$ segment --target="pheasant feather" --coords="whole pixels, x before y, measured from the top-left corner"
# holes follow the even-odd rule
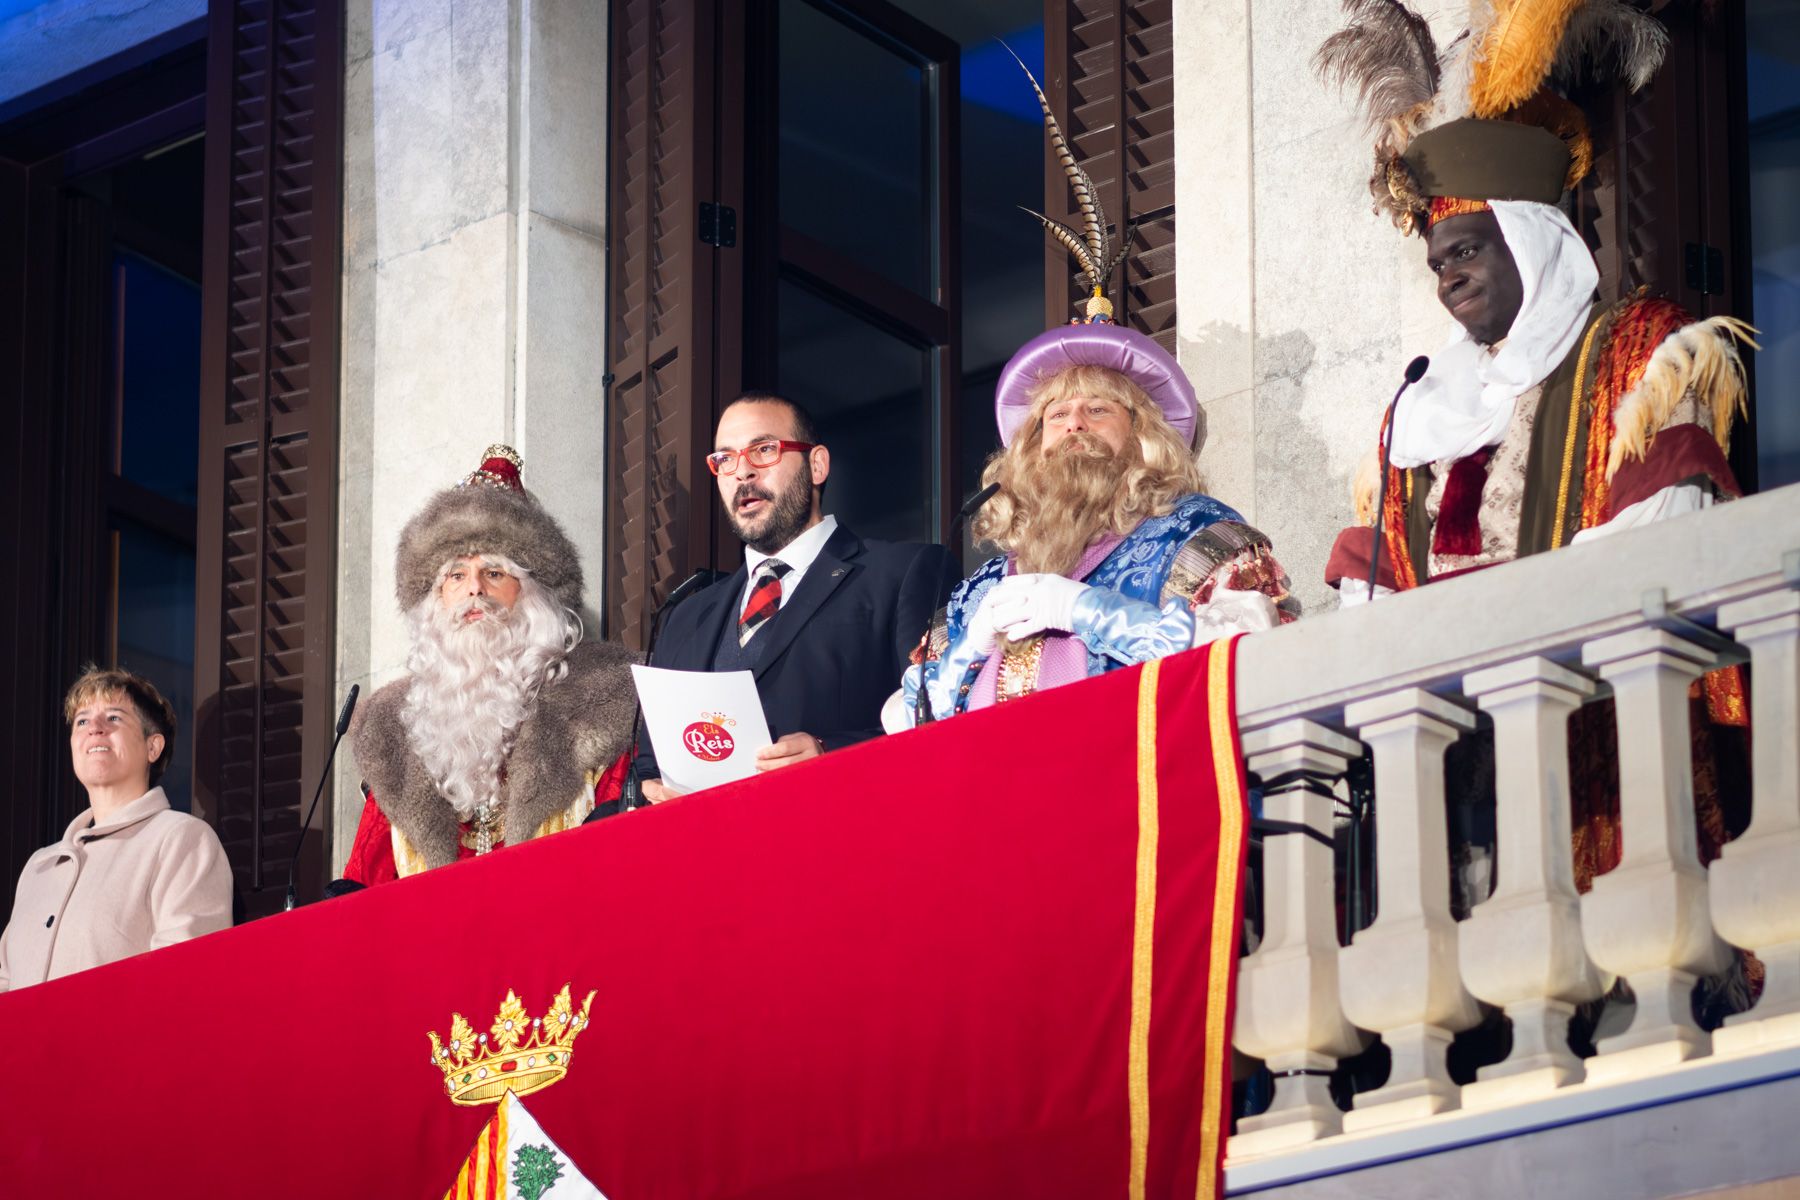
[[[1076,258],[1084,274],[1097,281],[1100,277],[1097,271],[1094,257],[1080,235],[1068,226],[1032,209],[1020,206],[1021,210],[1037,218],[1051,236],[1070,251]]]
[[[1470,84],[1471,113],[1478,118],[1499,118],[1534,95],[1548,78],[1573,15],[1583,6],[1583,0],[1496,0],[1491,21],[1477,44]]]
[[[1664,26],[1651,16],[1621,0],[1588,0],[1570,19],[1553,67],[1557,77],[1571,82],[1581,78],[1585,66],[1597,77],[1623,79],[1634,93],[1646,86],[1661,66],[1668,47],[1668,34]]]
[[[1103,262],[1107,257],[1109,243],[1107,222],[1098,189],[1076,159],[1063,134],[1046,95],[1030,70],[1010,47],[1000,42],[1026,75],[1042,111],[1049,143],[1068,182],[1083,224],[1086,254],[1081,256],[1085,267],[1090,262]],[[1050,224],[1048,218],[1034,212],[1036,216]]]
[[[1378,134],[1380,147],[1396,154],[1403,150],[1437,92],[1441,78],[1437,51],[1427,22],[1408,6],[1395,0],[1345,0],[1344,7],[1350,25],[1329,37],[1314,55],[1313,66],[1322,79],[1345,90],[1353,87],[1370,129]]]

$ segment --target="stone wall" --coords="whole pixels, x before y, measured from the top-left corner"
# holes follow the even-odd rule
[[[392,586],[397,533],[429,495],[474,469],[486,444],[504,440],[522,452],[526,486],[565,524],[582,553],[588,586],[582,618],[596,629],[602,550],[606,6],[593,0],[348,0],[346,70],[344,308],[338,628],[339,690],[357,682],[367,692],[401,673],[408,640]],[[333,864],[344,862],[362,805],[353,757],[338,770]]]
[[[1307,0],[1210,0],[1177,6],[1175,20],[1179,357],[1198,389],[1208,435],[1200,460],[1210,489],[1270,535],[1309,613],[1335,608],[1335,594],[1323,585],[1323,569],[1334,535],[1350,521],[1349,484],[1357,464],[1374,444],[1379,417],[1412,355],[1432,352],[1450,333],[1451,321],[1435,299],[1421,240],[1402,238],[1386,219],[1372,214],[1366,190],[1373,145],[1348,99],[1313,75],[1312,53],[1344,20],[1340,5]],[[1441,46],[1466,25],[1469,5],[1451,0],[1428,13]]]

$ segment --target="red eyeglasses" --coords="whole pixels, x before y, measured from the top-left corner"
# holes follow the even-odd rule
[[[767,468],[775,465],[785,451],[806,452],[815,447],[815,443],[774,439],[754,443],[740,450],[721,450],[708,454],[705,459],[708,468],[715,476],[736,474],[741,460],[747,461],[753,468]]]

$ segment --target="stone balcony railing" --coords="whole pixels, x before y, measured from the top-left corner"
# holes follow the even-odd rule
[[[1249,769],[1269,784],[1263,816],[1306,825],[1324,837],[1267,836],[1263,850],[1261,942],[1241,963],[1235,1045],[1276,1077],[1268,1110],[1240,1121],[1228,1157],[1240,1179],[1275,1160],[1411,1129],[1414,1142],[1463,1115],[1566,1101],[1708,1063],[1800,1046],[1800,487],[1790,487],[1645,529],[1554,552],[1245,640],[1239,658],[1239,717]],[[1708,867],[1698,857],[1688,703],[1691,682],[1718,664],[1751,662],[1752,820]],[[1578,895],[1572,858],[1568,716],[1608,693],[1616,706],[1622,861]],[[1493,891],[1460,921],[1453,916],[1444,752],[1476,725],[1478,712],[1492,720],[1496,799]],[[1374,755],[1374,921],[1339,946],[1332,783],[1368,746]],[[1689,1001],[1697,981],[1728,965],[1732,946],[1752,950],[1767,970],[1760,1000],[1710,1033],[1696,1022]],[[1628,1025],[1599,1037],[1593,1057],[1578,1058],[1567,1037],[1574,1007],[1597,998],[1609,977],[1624,978],[1637,1002]],[[1459,1086],[1445,1063],[1452,1038],[1479,1021],[1486,1005],[1511,1021],[1511,1053]],[[1379,1037],[1392,1055],[1388,1079],[1341,1111],[1328,1089],[1328,1073]]]

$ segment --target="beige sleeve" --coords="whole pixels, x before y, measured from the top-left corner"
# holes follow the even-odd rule
[[[152,889],[151,905],[155,926],[150,945],[153,950],[232,926],[232,873],[220,841],[209,824],[193,818],[165,841]]]

